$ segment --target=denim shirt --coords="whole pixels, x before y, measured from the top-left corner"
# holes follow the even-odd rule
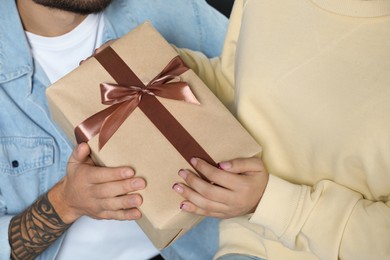
[[[63,133],[51,120],[45,96],[45,91],[50,82],[38,64],[34,62],[18,13],[14,0],[2,0],[0,11],[0,189],[0,260],[10,258],[10,248],[8,240],[8,227],[11,218],[24,210],[62,178],[66,173],[67,162],[72,150],[72,145]],[[146,20],[150,20],[157,30],[171,43],[177,46],[201,51],[210,56],[216,56],[220,54],[227,26],[227,19],[209,6],[202,0],[115,0],[105,11],[105,24],[103,42],[119,37]],[[62,240],[61,237],[36,259],[54,259]]]

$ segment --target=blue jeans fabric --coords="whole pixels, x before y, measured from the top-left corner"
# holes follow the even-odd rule
[[[218,258],[216,259],[218,260],[265,260],[265,259],[254,256],[238,254],[229,254],[227,255],[222,256]]]
[[[220,220],[215,218],[206,218],[194,228],[180,238],[170,246],[162,251],[161,254],[166,260],[212,260],[218,250],[219,242],[218,228]],[[216,260],[266,260],[255,256],[236,254],[229,254],[220,257]]]
[[[215,218],[206,218],[187,233],[180,238],[170,246],[161,251],[161,255],[168,260],[212,260],[218,250],[219,244],[219,236],[218,229],[220,220]],[[266,260],[255,256],[237,254],[227,254],[216,259],[219,260]]]
[[[219,244],[219,234],[218,230],[219,226],[219,220],[214,218],[206,218],[192,229],[176,241],[170,246],[160,252],[166,260],[211,260],[215,254],[218,248]]]

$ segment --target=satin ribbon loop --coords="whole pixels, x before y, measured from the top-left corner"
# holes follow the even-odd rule
[[[131,99],[136,98],[142,93],[143,88],[136,86],[122,86],[117,84],[105,83],[101,83],[100,86],[101,99],[101,103],[105,105],[111,105],[120,103],[131,100]]]
[[[100,111],[88,118],[75,128],[75,134],[78,143],[83,142],[87,142],[96,135],[99,134],[99,149],[101,149],[139,104],[142,100],[143,94],[157,96],[164,98],[183,101],[195,104],[200,104],[194,95],[186,82],[182,81],[179,75],[188,70],[188,68],[178,55],[170,61],[170,62],[160,73],[147,84],[143,86],[136,85],[141,83],[137,77],[137,82],[127,82],[127,84],[100,83],[101,97],[101,103],[110,106],[106,109]]]

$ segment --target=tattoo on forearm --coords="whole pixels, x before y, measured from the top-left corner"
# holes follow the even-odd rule
[[[11,247],[12,255],[12,259],[21,259],[26,260],[33,259],[54,242],[57,238],[63,234],[70,225],[64,223],[59,216],[49,201],[47,195],[47,193],[39,198],[35,203],[22,213],[14,217],[11,221],[9,229],[9,240]]]

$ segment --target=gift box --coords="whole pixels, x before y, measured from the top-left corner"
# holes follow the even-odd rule
[[[169,245],[199,222],[203,218],[180,210],[180,203],[184,199],[172,191],[172,184],[183,181],[178,175],[179,169],[188,169],[195,171],[189,162],[191,157],[200,157],[214,164],[219,161],[242,157],[250,157],[259,153],[261,148],[194,72],[186,67],[175,50],[154,28],[150,23],[146,22],[118,40],[49,87],[46,93],[52,118],[73,142],[88,141],[91,148],[91,156],[96,164],[109,167],[128,166],[133,168],[138,176],[145,177],[148,187],[140,192],[144,201],[141,207],[142,217],[137,222],[156,247],[161,249]]]

